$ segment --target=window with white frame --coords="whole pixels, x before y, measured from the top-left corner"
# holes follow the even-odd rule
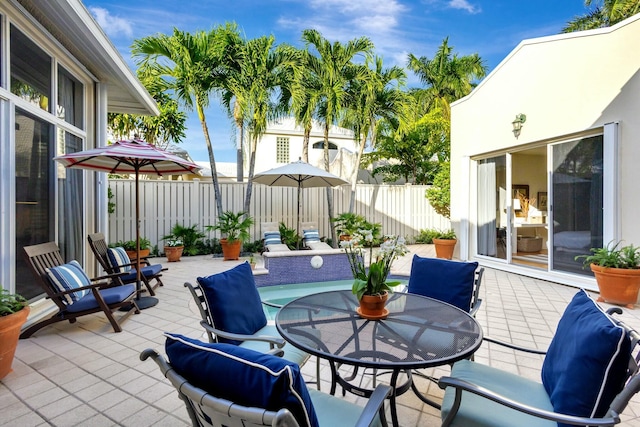
[[[277,137],[276,144],[277,142],[276,153],[276,163],[289,163],[290,159],[290,147],[289,142],[290,142],[288,137]]]

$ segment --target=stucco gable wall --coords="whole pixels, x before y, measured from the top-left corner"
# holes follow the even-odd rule
[[[467,194],[468,183],[464,180],[467,163],[462,160],[465,156],[477,156],[534,142],[549,141],[569,135],[600,127],[609,122],[620,121],[620,194],[631,194],[640,180],[640,168],[636,167],[640,155],[640,15],[607,29],[549,37],[522,42],[476,89],[474,93],[452,105],[452,194],[461,196],[452,198],[452,221],[458,221],[465,216],[463,194]],[[623,235],[635,238],[634,242],[640,241],[640,234],[630,230],[632,212],[637,212],[637,203],[621,197]],[[514,138],[511,123],[519,112],[528,116],[519,139]]]

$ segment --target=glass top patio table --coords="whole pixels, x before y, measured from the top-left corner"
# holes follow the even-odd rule
[[[275,323],[283,338],[296,347],[330,362],[332,377],[331,394],[335,393],[335,385],[339,384],[348,391],[367,396],[371,392],[349,384],[339,374],[335,365],[347,365],[392,371],[391,385],[395,391],[391,398],[393,424],[397,426],[397,415],[395,407],[395,396],[403,393],[412,385],[411,370],[444,365],[469,357],[478,349],[482,342],[482,329],[475,319],[465,312],[453,306],[434,299],[408,293],[391,293],[386,306],[390,314],[383,320],[368,320],[360,317],[356,311],[358,301],[351,291],[330,291],[301,297],[286,304],[277,313]],[[408,383],[397,386],[398,373],[407,372]]]

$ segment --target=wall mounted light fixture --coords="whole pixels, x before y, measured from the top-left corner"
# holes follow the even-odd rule
[[[516,115],[515,119],[512,123],[513,127],[513,133],[516,138],[518,138],[521,132],[522,127],[523,125],[526,121],[526,115],[521,113]]]

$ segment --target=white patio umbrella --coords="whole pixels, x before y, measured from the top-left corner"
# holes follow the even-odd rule
[[[137,306],[142,309],[157,305],[158,299],[151,297],[140,298],[141,279],[140,274],[140,235],[139,174],[169,175],[193,173],[199,170],[199,166],[189,161],[158,148],[141,140],[136,139],[129,141],[119,141],[111,145],[63,155],[53,158],[68,168],[77,168],[110,173],[135,174],[135,189],[136,241],[136,283],[138,294]]]
[[[257,174],[253,177],[253,182],[272,186],[298,187],[297,226],[297,232],[300,233],[300,213],[302,204],[301,193],[302,188],[321,187],[333,187],[349,183],[347,181],[322,169],[318,168],[300,160]]]

